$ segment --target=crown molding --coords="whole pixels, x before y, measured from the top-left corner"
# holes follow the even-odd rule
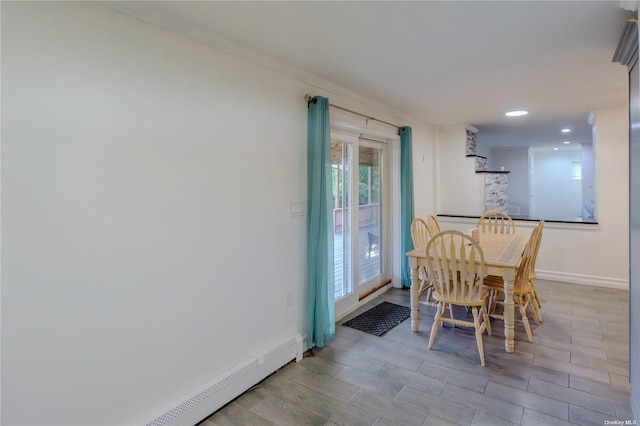
[[[197,26],[159,10],[144,2],[135,2],[119,0],[115,1],[106,1],[101,0],[93,2],[109,9],[119,12],[197,42],[284,75],[324,91],[337,94],[355,102],[372,107],[382,112],[407,121],[416,123],[430,128],[430,125],[380,103],[372,100],[356,92],[350,90],[256,50],[245,47],[232,42],[207,29]]]

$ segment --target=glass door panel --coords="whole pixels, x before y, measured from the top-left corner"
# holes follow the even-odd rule
[[[359,225],[358,229],[359,247],[359,284],[368,281],[381,274],[383,265],[382,259],[384,251],[382,235],[381,193],[382,150],[378,148],[360,145],[359,150],[358,161],[359,187],[358,191],[359,211]]]
[[[388,240],[385,231],[385,213],[388,207],[385,201],[385,177],[384,158],[386,144],[333,135],[331,146],[332,170],[332,187],[334,223],[334,252],[335,306],[336,318],[353,309],[359,301],[377,289],[389,276],[387,261],[388,256],[385,244]]]
[[[352,236],[351,230],[352,216],[350,211],[351,189],[352,183],[350,169],[352,158],[352,144],[334,141],[331,145],[332,169],[332,187],[334,222],[334,264],[335,286],[335,299],[339,300],[353,292],[351,244]]]

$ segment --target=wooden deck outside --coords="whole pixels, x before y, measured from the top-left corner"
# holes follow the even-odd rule
[[[379,274],[381,270],[380,246],[376,247],[369,254],[369,243],[368,232],[372,232],[376,235],[380,235],[376,225],[367,225],[359,228],[359,237],[358,252],[360,275],[361,282]],[[343,286],[343,276],[344,266],[341,261],[343,254],[343,232],[335,232],[334,237],[335,281],[335,300],[347,294]]]

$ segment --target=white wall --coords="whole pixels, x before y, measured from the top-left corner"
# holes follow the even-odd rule
[[[436,158],[437,170],[437,181],[438,189],[437,214],[464,215],[481,215],[484,211],[484,175],[475,173],[475,157],[466,157],[466,127],[452,127],[438,129],[436,134],[437,140],[437,154]]]
[[[414,186],[414,208],[416,217],[425,217],[431,214],[436,214],[436,193],[434,189],[436,185],[436,172],[435,163],[436,159],[434,137],[434,131],[423,127],[416,127],[412,129],[413,145],[413,154],[414,160],[413,164]]]
[[[596,217],[603,235],[600,241],[600,250],[595,251],[594,256],[584,258],[586,262],[603,263],[603,269],[611,271],[612,276],[618,276],[628,281],[629,265],[628,253],[629,217],[629,171],[628,167],[629,161],[629,128],[628,107],[624,107],[596,110],[592,111],[596,117],[594,143],[598,145],[595,151],[595,189],[597,200],[597,210]],[[601,251],[613,251],[605,257],[606,262],[599,261],[598,256]]]
[[[318,89],[91,3],[2,2],[2,424],[66,425],[129,424],[138,422],[280,338],[304,330],[304,298],[306,251],[306,217],[289,217],[290,202],[306,202],[306,93],[320,94],[345,107],[414,128],[414,155],[417,173],[426,186],[416,190],[416,204],[429,211],[433,205],[430,152],[434,151],[430,130]],[[294,291],[295,306],[285,308],[285,292]]]
[[[581,217],[582,205],[582,181],[571,177],[573,162],[581,162],[581,152],[577,149],[553,151],[549,148],[531,148],[531,154],[533,166],[532,179],[533,196],[531,203],[531,210],[534,217],[554,219],[573,219]]]
[[[304,279],[304,217],[289,218],[289,201],[305,202],[306,106],[301,99],[306,87],[98,6],[82,3],[7,3],[2,5],[3,56],[2,67],[2,246],[2,348],[3,424],[124,424],[139,420],[274,341],[295,332],[302,332],[302,283]],[[284,293],[293,289],[297,306],[286,309]]]

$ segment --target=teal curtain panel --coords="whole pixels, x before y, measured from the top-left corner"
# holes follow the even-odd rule
[[[331,184],[331,167],[329,105],[328,99],[316,96],[308,104],[308,156],[307,229],[308,263],[307,267],[308,281],[307,308],[307,347],[321,347],[335,337],[334,286],[334,261],[333,218]]]
[[[411,234],[411,224],[414,218],[413,172],[412,139],[412,131],[411,127],[406,126],[399,129],[400,141],[400,172],[401,234],[401,251],[402,255],[401,260],[401,283],[403,287],[410,287],[411,283],[410,272],[408,264],[408,259],[405,253],[413,249]]]

